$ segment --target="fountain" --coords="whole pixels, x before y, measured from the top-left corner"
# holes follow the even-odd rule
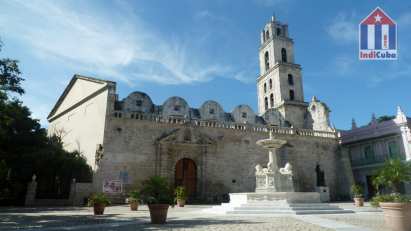
[[[336,206],[325,203],[321,203],[319,192],[296,192],[295,187],[296,182],[294,178],[293,169],[292,165],[287,162],[284,167],[280,167],[278,161],[277,151],[287,143],[287,141],[274,138],[271,130],[268,137],[270,138],[257,141],[258,145],[268,150],[268,161],[267,166],[265,169],[258,163],[255,168],[256,186],[255,192],[239,193],[230,193],[230,202],[221,204],[221,206],[215,206],[205,211],[210,212],[228,214],[319,214],[342,213],[351,213],[354,211],[344,210]]]

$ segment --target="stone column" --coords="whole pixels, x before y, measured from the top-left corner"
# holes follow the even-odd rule
[[[68,198],[70,205],[75,205],[76,203],[76,180],[77,179],[73,178],[70,186],[69,198]]]
[[[268,161],[267,167],[273,171],[277,171],[279,167],[278,165],[276,153],[277,149],[269,149],[269,163]]]
[[[26,195],[25,202],[25,206],[33,206],[35,203],[36,192],[37,184],[36,180],[36,176],[35,173],[32,177],[32,181],[29,183],[28,183]]]

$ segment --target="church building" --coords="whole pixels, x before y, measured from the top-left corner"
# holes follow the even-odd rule
[[[78,75],[74,76],[58,100],[48,117],[49,123],[49,134],[60,134],[67,150],[80,150],[94,170],[93,191],[101,192],[106,182],[120,182],[124,193],[154,175],[165,176],[173,186],[182,185],[186,187],[191,200],[215,202],[220,201],[230,192],[249,192],[255,190],[255,166],[259,164],[263,165],[267,163],[267,151],[256,145],[256,141],[267,138],[270,130],[276,138],[287,140],[287,144],[278,151],[278,161],[281,166],[288,162],[292,165],[297,182],[295,186],[297,191],[316,191],[320,187],[328,187],[331,200],[345,199],[350,196],[349,189],[353,181],[353,177],[349,158],[347,153],[341,150],[336,130],[330,127],[329,117],[330,109],[313,95],[311,102],[304,102],[303,82],[301,67],[294,59],[294,42],[289,34],[287,25],[278,21],[274,17],[262,28],[259,52],[260,74],[256,79],[258,106],[258,112],[254,112],[250,106],[241,104],[229,111],[213,100],[206,101],[199,108],[191,107],[185,99],[175,96],[169,98],[164,102],[156,105],[146,93],[136,91],[123,98],[118,97],[115,82]]]

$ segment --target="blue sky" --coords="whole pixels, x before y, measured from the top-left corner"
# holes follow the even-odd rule
[[[257,99],[255,82],[258,75],[258,52],[260,31],[273,13],[279,21],[288,23],[290,34],[295,43],[295,61],[302,65],[306,102],[314,95],[331,107],[331,119],[337,128],[346,129],[351,126],[351,118],[355,118],[359,125],[368,123],[373,112],[377,115],[395,114],[397,105],[401,105],[404,111],[411,115],[411,5],[411,1],[308,1],[286,0],[246,0],[233,1],[215,0],[193,1],[189,0],[169,1],[163,0],[137,1],[10,1],[2,1],[0,9],[0,36],[4,44],[0,57],[11,57],[19,60],[25,81],[26,94],[22,98],[23,102],[30,107],[35,117],[41,119],[42,125],[47,126],[46,117],[68,82],[75,73],[116,81],[120,99],[136,90],[148,93],[156,104],[162,104],[168,97],[176,95],[185,98],[191,107],[199,107],[205,100],[214,99],[221,103],[225,111],[231,111],[237,104],[248,104],[256,111]],[[378,5],[398,23],[399,60],[395,61],[358,61],[358,23]]]

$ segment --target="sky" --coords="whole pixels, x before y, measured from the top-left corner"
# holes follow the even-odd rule
[[[181,96],[193,107],[199,107],[208,99],[217,100],[228,113],[238,104],[248,104],[257,112],[256,80],[259,74],[258,51],[260,44],[260,32],[273,15],[280,21],[288,24],[290,37],[294,40],[295,62],[302,66],[302,71],[305,100],[309,102],[314,95],[331,109],[331,121],[338,129],[350,129],[352,117],[361,125],[368,124],[373,112],[378,116],[395,114],[397,105],[401,106],[407,115],[411,116],[411,28],[411,1],[330,1],[264,0],[201,0],[99,1],[39,1],[10,0],[2,2],[0,9],[0,36],[3,46],[0,58],[8,57],[19,60],[26,92],[20,99],[32,110],[33,117],[38,118],[43,126],[47,127],[47,116],[73,75],[79,74],[117,82],[117,91],[121,100],[134,91],[142,91],[148,94],[157,106],[172,96]],[[358,24],[378,5],[398,24],[398,61],[358,61]]]

